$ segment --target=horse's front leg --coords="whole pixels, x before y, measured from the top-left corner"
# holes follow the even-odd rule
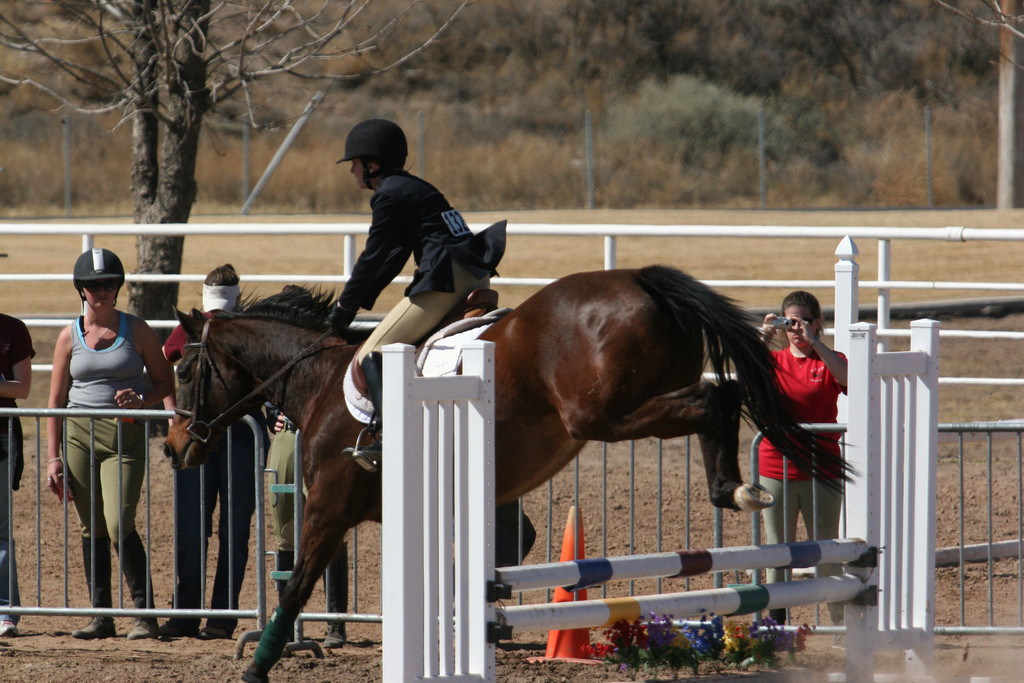
[[[337,529],[345,529],[334,519],[329,519],[323,512],[324,502],[311,495],[306,504],[302,530],[301,543],[291,577],[282,593],[279,606],[275,609],[262,634],[251,663],[241,678],[246,683],[268,683],[270,670],[280,658],[293,633],[295,620],[308,601],[317,583],[331,560],[335,557],[344,538],[344,531],[337,533]]]

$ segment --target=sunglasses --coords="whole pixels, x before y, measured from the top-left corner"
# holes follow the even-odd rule
[[[93,292],[101,291],[106,292],[116,291],[120,285],[119,281],[115,279],[111,280],[101,280],[84,282],[82,285],[84,289]]]

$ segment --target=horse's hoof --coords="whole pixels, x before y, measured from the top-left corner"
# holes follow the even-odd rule
[[[765,488],[758,484],[744,484],[739,486],[734,490],[733,499],[739,510],[747,512],[752,512],[761,510],[770,507],[775,503],[773,495]]]
[[[269,683],[269,678],[267,674],[263,673],[253,665],[250,665],[246,671],[242,675],[241,680],[245,683]]]

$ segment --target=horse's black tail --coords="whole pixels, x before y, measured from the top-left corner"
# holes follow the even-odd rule
[[[840,479],[849,480],[850,469],[846,463],[827,449],[814,447],[819,438],[799,425],[778,388],[771,356],[751,315],[743,310],[732,300],[677,269],[664,266],[650,266],[637,271],[641,286],[673,318],[683,331],[699,331],[703,334],[706,358],[720,382],[727,380],[731,365],[742,391],[744,415],[794,464],[829,487],[838,488]]]

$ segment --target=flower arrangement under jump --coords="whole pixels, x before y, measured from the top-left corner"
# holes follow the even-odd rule
[[[811,629],[805,624],[794,631],[786,629],[769,617],[751,622],[724,621],[721,616],[711,613],[702,615],[697,623],[681,623],[674,621],[671,615],[651,615],[648,620],[618,621],[603,632],[607,642],[590,645],[591,657],[618,664],[621,670],[657,672],[663,669],[671,670],[674,680],[682,669],[690,669],[695,676],[702,663],[710,663],[713,667],[745,669],[750,667],[777,668],[793,661],[797,652],[805,650],[805,640]]]

